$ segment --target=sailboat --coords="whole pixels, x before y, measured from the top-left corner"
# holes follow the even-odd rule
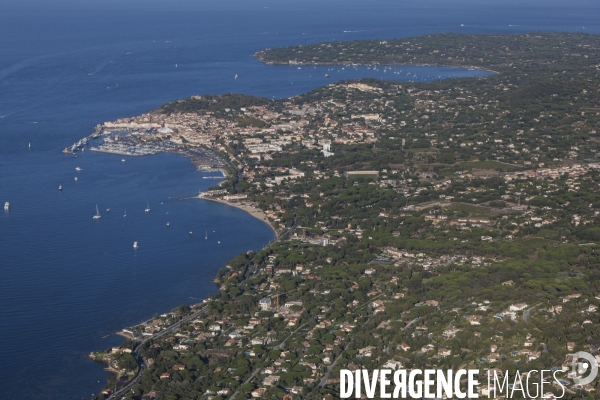
[[[168,223],[167,221],[166,226],[169,227],[170,225],[169,221]]]
[[[138,243],[136,240],[133,245],[133,248],[136,249],[138,248]]]
[[[208,238],[207,232],[206,230],[205,236],[205,240],[209,239]]]
[[[236,81],[238,79],[238,75],[236,74],[234,78]]]
[[[147,204],[147,208],[145,210],[146,213],[150,212],[150,209],[148,201]]]
[[[123,216],[124,217],[128,216],[127,215],[126,212],[126,208]]]
[[[10,204],[7,200],[7,202],[5,202],[4,209],[6,211],[8,211],[10,208]]]
[[[29,142],[29,148],[31,148],[31,144]]]
[[[58,190],[61,191],[62,191],[62,185],[59,185]]]
[[[96,215],[93,216],[93,219],[96,220],[101,218],[100,214],[99,213],[98,207],[96,204]]]

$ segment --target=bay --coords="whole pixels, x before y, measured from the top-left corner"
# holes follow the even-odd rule
[[[442,32],[489,33],[519,33],[540,30],[556,30],[599,33],[597,1],[497,1],[314,1],[139,1],[4,1],[0,15],[0,202],[11,201],[11,212],[0,214],[0,393],[2,399],[67,399],[88,398],[103,386],[107,373],[85,356],[91,351],[116,345],[122,340],[111,333],[187,302],[194,303],[217,289],[211,281],[228,260],[240,252],[259,249],[274,236],[269,227],[238,209],[198,200],[183,200],[219,182],[196,172],[187,159],[171,153],[135,158],[88,152],[75,156],[61,154],[60,149],[91,133],[97,123],[147,112],[166,102],[196,94],[236,92],[283,99],[338,80],[365,77],[424,81],[469,76],[483,76],[482,72],[451,68],[403,66],[403,77],[365,68],[349,68],[265,66],[251,55],[264,48],[334,40],[402,37]],[[93,222],[96,204],[103,218]],[[135,240],[141,245],[136,252],[132,246]],[[143,213],[148,201],[152,212]]]

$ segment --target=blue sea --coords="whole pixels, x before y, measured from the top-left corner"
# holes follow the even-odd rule
[[[114,332],[185,303],[192,304],[217,290],[211,279],[238,252],[259,249],[275,236],[268,226],[237,209],[220,204],[182,198],[193,196],[218,182],[195,170],[188,160],[172,153],[138,158],[88,152],[65,156],[61,149],[92,132],[95,124],[147,112],[171,100],[198,94],[237,92],[277,98],[289,97],[341,79],[368,77],[422,81],[480,75],[485,73],[451,68],[403,67],[404,76],[361,68],[334,69],[329,80],[323,78],[328,67],[265,66],[251,55],[264,48],[324,41],[401,37],[441,32],[508,33],[549,30],[600,33],[600,5],[597,0],[554,1],[398,0],[273,0],[77,1],[3,0],[0,6],[0,204],[10,201],[10,212],[0,212],[0,399],[86,399],[103,387],[108,373],[86,357],[89,352],[121,343]],[[102,219],[92,220],[98,204]],[[152,212],[143,212],[148,203]]]

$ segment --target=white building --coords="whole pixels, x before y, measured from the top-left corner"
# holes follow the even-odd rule
[[[266,297],[259,301],[259,306],[263,311],[270,310],[272,301],[271,300],[270,298]]]
[[[323,143],[323,147],[322,152],[324,156],[325,157],[329,157],[334,155],[333,151],[332,153],[331,150],[331,145],[328,143],[324,144]]]

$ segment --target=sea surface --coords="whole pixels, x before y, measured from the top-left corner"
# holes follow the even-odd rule
[[[64,155],[62,148],[91,133],[97,123],[147,112],[171,100],[198,94],[237,92],[277,98],[289,97],[341,79],[366,77],[417,81],[486,75],[480,71],[446,68],[404,66],[385,73],[365,68],[349,68],[266,66],[256,61],[252,54],[264,48],[324,41],[403,37],[441,32],[508,33],[549,30],[600,33],[600,5],[597,0],[551,1],[410,0],[406,1],[306,0],[84,1],[3,0],[0,4],[0,205],[9,200],[10,212],[0,211],[0,399],[86,399],[103,387],[108,373],[86,357],[89,352],[121,343],[114,332],[185,303],[195,303],[217,289],[211,281],[225,262],[240,252],[260,248],[275,236],[269,227],[240,210],[225,205],[188,198],[219,182],[195,170],[188,160],[172,153],[136,158],[90,152]],[[103,218],[93,220],[97,205]],[[143,212],[149,203],[151,213]]]

